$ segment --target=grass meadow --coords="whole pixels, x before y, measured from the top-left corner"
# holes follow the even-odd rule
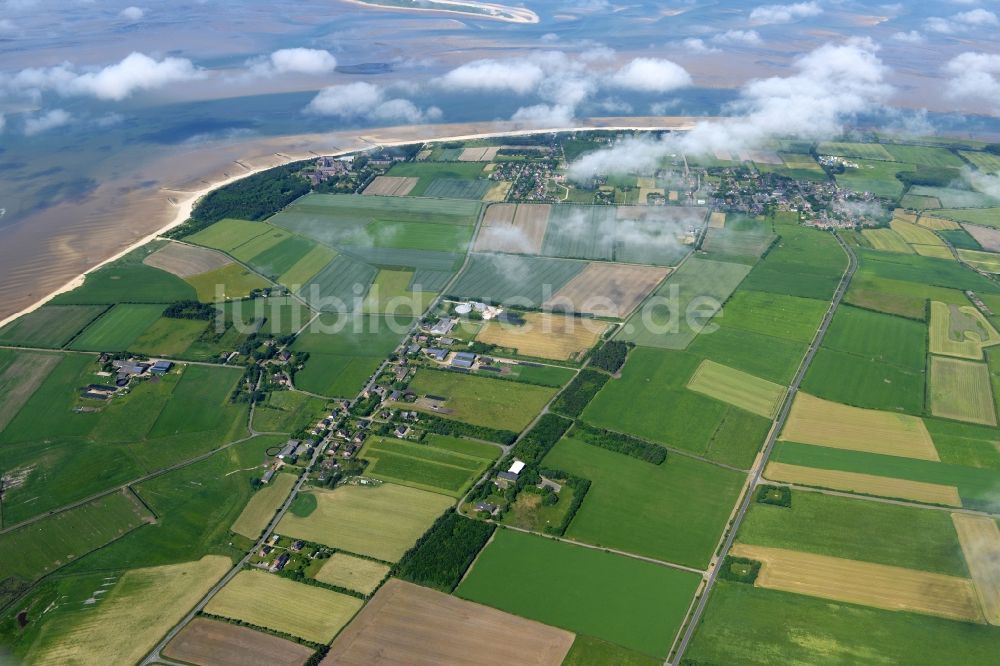
[[[464,298],[475,298],[494,303],[506,303],[528,307],[538,307],[585,268],[588,264],[582,261],[531,256],[473,253],[466,268],[449,290],[449,295]]]
[[[69,305],[67,306],[44,306],[17,319],[0,330],[0,344],[6,345],[60,349],[108,308],[102,305]]]
[[[458,596],[549,624],[593,636],[659,658],[664,657],[684,617],[699,580],[698,575],[611,554],[512,531],[500,530],[476,560],[471,571],[457,589]]]
[[[526,427],[552,398],[556,392],[554,388],[507,381],[454,372],[429,369],[421,369],[407,387],[422,397],[429,395],[447,398],[440,409],[432,409],[417,402],[412,408],[486,427],[519,431]]]
[[[274,516],[277,510],[285,500],[297,480],[297,475],[288,473],[280,473],[275,475],[269,483],[256,490],[230,529],[235,533],[255,541]]]
[[[433,440],[422,444],[382,438],[370,438],[359,456],[372,462],[366,470],[366,474],[383,480],[456,497],[461,497],[474,481],[480,477],[491,459],[468,455],[455,451],[453,447],[440,449]]]
[[[68,345],[71,349],[90,351],[125,351],[148,328],[159,319],[166,306],[149,304],[118,304],[90,325]]]
[[[821,666],[851,666],[859,661],[902,666],[939,663],[988,663],[992,658],[1000,633],[998,628],[910,613],[889,611],[723,581],[719,581],[691,645],[685,655],[685,663],[690,665],[711,663],[762,666],[778,663],[806,663]]]
[[[755,502],[740,527],[737,539],[741,543],[792,550],[963,577],[969,577],[954,526],[948,513],[805,491],[792,490],[791,508]]]
[[[659,559],[697,567],[705,566],[714,550],[743,482],[743,474],[677,454],[669,455],[664,463],[656,465],[588,444],[569,436],[560,440],[544,460],[544,466],[565,471],[591,480],[592,484],[579,510],[567,530],[567,537],[595,545],[620,549]]]

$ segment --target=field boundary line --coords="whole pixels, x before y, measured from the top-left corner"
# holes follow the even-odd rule
[[[920,509],[944,511],[950,513],[958,513],[994,519],[1000,519],[1000,513],[991,513],[987,511],[963,507],[949,506],[920,502],[915,500],[908,500],[854,492],[788,482],[775,481],[770,479],[764,479],[771,485],[785,487],[799,491],[810,492],[835,496],[903,506]]]

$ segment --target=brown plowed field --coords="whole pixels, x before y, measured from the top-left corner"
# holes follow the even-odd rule
[[[737,544],[731,551],[733,555],[761,561],[763,565],[755,583],[759,587],[774,589],[844,602],[865,605],[883,609],[916,612],[959,620],[982,622],[983,618],[972,580],[947,575],[783,549]]]
[[[437,666],[441,664],[479,666],[560,666],[574,640],[572,633],[392,578],[385,584],[356,618],[336,639],[320,666],[366,666],[377,663],[381,666]]]
[[[550,212],[550,204],[500,204],[489,205],[475,244],[475,251],[484,252],[499,252],[525,254],[540,254]]]
[[[670,272],[669,268],[595,262],[590,264],[544,303],[542,307],[567,311],[591,313],[600,316],[626,318]]]
[[[363,195],[403,196],[407,195],[416,185],[419,179],[416,177],[409,177],[377,176],[363,191]]]
[[[169,642],[163,652],[166,657],[199,666],[300,666],[313,654],[313,650],[301,644],[241,626],[204,618],[195,618],[174,638]]]
[[[143,262],[148,265],[171,273],[181,278],[197,275],[222,268],[229,265],[232,261],[220,253],[208,249],[177,243],[169,243],[163,247],[145,258]]]

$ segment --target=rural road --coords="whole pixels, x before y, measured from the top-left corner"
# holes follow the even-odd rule
[[[169,631],[146,657],[140,662],[140,666],[147,666],[164,660],[160,653],[169,642],[193,619],[200,613],[213,597],[240,572],[254,554],[264,545],[277,525],[287,512],[308,476],[308,471],[301,473],[292,490],[256,543],[232,569],[210,589],[197,605],[176,625]],[[308,468],[313,466],[325,450],[327,444],[316,448]]]
[[[855,253],[838,235],[833,234],[849,259],[849,265],[843,275],[828,309],[790,386],[780,411],[771,428],[762,453],[750,473],[744,497],[733,520],[714,564],[710,567],[704,588],[671,660],[664,662],[667,666],[680,664],[701,619],[718,576],[720,567],[731,549],[737,532],[754,497],[754,491],[760,480],[775,442],[787,419],[794,397],[820,346],[837,309],[859,265]]]

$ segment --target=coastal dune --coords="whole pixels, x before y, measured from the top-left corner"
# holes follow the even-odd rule
[[[40,306],[58,294],[82,285],[85,274],[123,255],[187,220],[196,201],[207,193],[233,181],[285,163],[325,155],[337,155],[380,145],[397,145],[421,141],[466,140],[496,136],[593,129],[643,130],[689,130],[697,119],[689,117],[606,117],[579,120],[574,128],[540,128],[507,121],[455,124],[414,125],[254,139],[241,142],[203,144],[142,164],[125,177],[104,182],[82,200],[61,204],[38,212],[0,232],[0,290],[6,295],[0,306],[0,326]]]

